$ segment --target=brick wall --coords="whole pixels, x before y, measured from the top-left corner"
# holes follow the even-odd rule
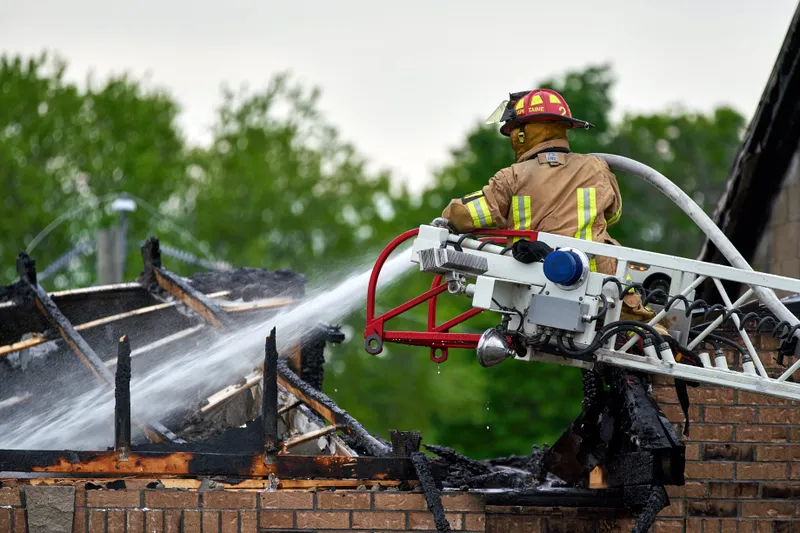
[[[730,533],[791,533],[800,531],[800,407],[797,403],[752,393],[712,387],[689,388],[691,425],[690,434],[686,439],[686,486],[668,489],[673,503],[659,518],[655,532]],[[666,416],[682,430],[683,416],[670,379],[655,379],[654,393]],[[769,374],[773,376],[783,371],[775,363],[774,338],[756,338],[756,347]],[[729,365],[739,364],[734,356],[728,353]]]
[[[800,151],[798,151],[788,171],[774,204],[770,220],[758,246],[752,261],[753,269],[796,278],[800,278]],[[752,213],[751,216],[759,216],[759,213]]]

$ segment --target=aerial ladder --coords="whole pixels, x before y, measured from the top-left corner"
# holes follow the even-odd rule
[[[381,352],[385,342],[429,347],[432,361],[446,361],[449,348],[474,348],[480,363],[487,367],[509,359],[552,363],[590,369],[608,365],[649,374],[671,376],[677,380],[731,388],[792,400],[800,400],[800,384],[794,378],[800,366],[800,357],[783,367],[780,372],[768,371],[753,341],[756,334],[771,335],[780,339],[779,358],[797,356],[800,321],[776,295],[775,290],[800,295],[800,280],[754,271],[732,243],[697,204],[669,179],[642,163],[618,155],[593,154],[605,160],[613,170],[624,171],[644,179],[667,196],[694,221],[729,262],[729,266],[528,230],[483,230],[461,236],[428,224],[402,233],[387,246],[376,261],[368,289],[365,350],[373,355]],[[433,277],[431,289],[384,313],[377,315],[375,301],[378,276],[389,255],[411,241],[411,261]],[[545,242],[553,251],[541,261],[525,264],[513,259],[507,239],[516,237]],[[621,300],[628,291],[638,291],[657,315],[648,322],[620,320]],[[425,331],[399,331],[386,328],[389,321],[423,303],[429,307]],[[444,293],[471,300],[470,310],[438,324],[436,309],[437,298]],[[484,312],[499,314],[497,326],[480,333],[452,333],[453,328]],[[617,258],[615,276],[591,271],[589,264],[594,256]],[[697,295],[701,286],[714,287],[721,303],[709,304]],[[732,346],[742,354],[733,366],[724,352]],[[742,287],[742,293],[729,292],[730,287]]]

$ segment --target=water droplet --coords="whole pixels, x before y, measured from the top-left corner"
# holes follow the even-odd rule
[[[486,427],[486,430],[489,430],[490,428],[490,427],[488,424]]]
[[[336,388],[335,387],[334,392],[338,392],[338,388]]]
[[[440,365],[437,365],[437,374],[441,374]]]

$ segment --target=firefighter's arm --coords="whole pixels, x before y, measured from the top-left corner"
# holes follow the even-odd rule
[[[513,175],[511,169],[502,169],[481,190],[452,200],[442,213],[442,217],[448,219],[458,233],[466,233],[476,229],[481,229],[505,227],[507,214],[511,195]]]
[[[607,177],[613,193],[611,205],[605,210],[604,215],[607,225],[610,226],[618,222],[621,217],[622,211],[622,199],[619,187],[614,173],[610,171],[607,164],[603,160],[603,169],[604,173]]]

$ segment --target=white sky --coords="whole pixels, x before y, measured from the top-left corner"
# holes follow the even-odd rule
[[[207,129],[219,100],[221,83],[262,88],[273,74],[289,69],[302,81],[322,87],[321,110],[370,159],[419,187],[477,120],[485,118],[508,92],[530,88],[536,80],[593,63],[612,61],[618,78],[615,112],[655,111],[673,103],[704,111],[722,103],[732,105],[749,117],[753,114],[797,4],[794,0],[671,0],[667,1],[613,0],[538,1],[412,0],[399,1],[353,0],[288,2],[269,0],[144,0],[123,2],[110,0],[0,0],[0,52],[36,54],[46,49],[58,52],[70,62],[70,77],[82,81],[91,69],[99,76],[124,70],[140,77],[148,73],[153,83],[170,89],[183,106],[181,124],[191,141],[208,141]]]

